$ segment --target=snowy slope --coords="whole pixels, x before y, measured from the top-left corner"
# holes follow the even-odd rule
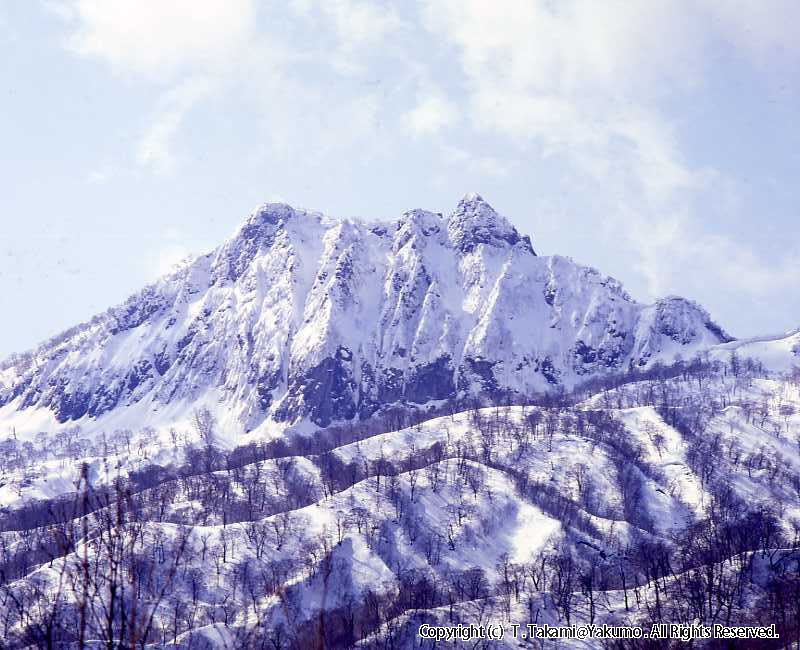
[[[727,359],[734,352],[742,358],[749,358],[756,359],[772,370],[778,372],[790,372],[796,367],[800,367],[800,329],[795,329],[784,334],[773,336],[767,336],[738,340],[716,346],[712,351],[714,358]]]

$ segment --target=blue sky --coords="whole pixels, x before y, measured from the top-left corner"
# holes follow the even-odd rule
[[[350,0],[259,2],[248,0],[5,0],[0,3],[0,143],[0,356],[23,349],[120,301],[186,255],[207,251],[228,236],[257,203],[276,199],[340,216],[394,217],[416,206],[449,213],[461,195],[476,190],[532,238],[537,252],[565,254],[619,278],[638,300],[676,293],[697,300],[736,337],[776,332],[800,325],[800,120],[800,4],[792,1],[595,2],[590,0],[425,0],[391,3]]]

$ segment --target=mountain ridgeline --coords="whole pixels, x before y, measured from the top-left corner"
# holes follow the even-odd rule
[[[252,213],[235,235],[212,252],[187,263],[114,308],[26,353],[0,364],[0,406],[14,411],[48,408],[60,423],[102,416],[139,405],[151,412],[166,406],[212,401],[231,411],[242,431],[252,431],[267,421],[289,424],[305,419],[316,425],[370,416],[387,405],[480,396],[492,399],[570,388],[590,378],[684,358],[732,340],[699,305],[670,296],[647,306],[634,301],[617,281],[562,256],[538,256],[530,240],[478,195],[467,195],[449,217],[414,209],[393,222],[375,223],[333,219],[280,204],[265,204]]]

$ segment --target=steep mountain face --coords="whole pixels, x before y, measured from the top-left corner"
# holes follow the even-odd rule
[[[648,306],[634,302],[616,281],[566,258],[537,256],[530,241],[477,195],[468,195],[449,217],[414,209],[392,223],[366,223],[328,218],[279,204],[267,204],[256,210],[230,240],[89,322],[64,333],[30,353],[9,359],[0,368],[0,407],[7,413],[39,408],[51,410],[58,422],[77,421],[144,404],[149,410],[205,400],[231,409],[245,432],[266,422],[291,423],[305,418],[322,427],[335,420],[369,416],[383,406],[398,401],[421,403],[466,395],[539,392],[559,386],[569,387],[600,373],[619,372],[693,354],[731,340],[698,305],[674,296]]]

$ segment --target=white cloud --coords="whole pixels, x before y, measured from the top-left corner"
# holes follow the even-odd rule
[[[356,142],[366,142],[381,129],[387,134],[378,94],[380,87],[367,87],[357,80],[365,78],[371,66],[369,54],[377,48],[383,50],[402,24],[394,8],[355,0],[333,0],[326,2],[295,0],[287,13],[281,4],[259,6],[252,0],[66,0],[58,12],[73,30],[67,44],[71,51],[103,61],[116,71],[165,87],[134,150],[136,165],[160,174],[175,172],[183,157],[176,143],[188,113],[208,98],[233,99],[256,112],[255,122],[262,128],[253,148],[268,147],[274,159],[296,156],[301,149],[312,164],[334,150],[351,148]]]
[[[569,94],[593,91],[605,92],[613,86],[615,94],[634,88],[641,89],[650,81],[668,76],[672,83],[692,83],[692,69],[699,59],[698,36],[704,27],[695,23],[695,13],[678,3],[655,0],[647,3],[618,2],[599,3],[588,0],[569,0],[562,2],[515,0],[500,0],[490,3],[479,0],[431,0],[424,5],[428,28],[459,45],[464,70],[476,84],[485,84],[487,80],[497,80],[499,85],[540,94]]]
[[[66,45],[73,52],[102,61],[116,72],[151,81],[166,87],[134,151],[135,164],[160,174],[173,172],[180,158],[173,150],[173,142],[189,110],[224,86],[233,69],[248,55],[256,23],[256,13],[254,0],[65,0],[61,2],[51,1],[48,9],[70,25],[72,30]],[[98,183],[105,179],[101,174],[93,173],[89,181]]]
[[[405,119],[406,128],[414,134],[419,136],[437,133],[443,129],[454,125],[459,120],[459,113],[456,105],[439,93],[434,92],[421,96],[415,107],[406,114]]]
[[[510,163],[493,156],[488,156],[468,151],[459,147],[444,145],[443,148],[444,157],[448,164],[464,169],[470,173],[474,174],[498,177],[507,175],[511,167]]]
[[[341,43],[348,49],[353,49],[365,45],[374,45],[382,42],[401,26],[401,22],[394,8],[390,5],[384,5],[361,1],[351,0],[324,0],[317,5],[332,18]]]
[[[166,79],[185,69],[212,67],[233,57],[249,39],[255,24],[255,7],[252,0],[75,0],[69,4],[76,23],[76,29],[69,41],[69,46],[78,53],[103,59],[114,68],[123,72],[132,72],[159,79]]]
[[[337,74],[352,77],[366,72],[379,59],[393,49],[398,40],[398,34],[407,27],[392,2],[380,2],[360,0],[292,0],[288,6],[294,17],[301,19],[298,41],[293,44],[297,49],[315,58],[319,57]]]
[[[209,95],[212,89],[208,81],[204,79],[195,78],[189,80],[165,93],[160,100],[155,117],[146,130],[138,144],[136,152],[136,161],[141,166],[162,174],[173,171],[176,164],[176,156],[172,150],[172,140],[188,112],[200,101]]]
[[[380,44],[394,32],[402,27],[402,21],[392,4],[368,2],[361,0],[294,0],[288,4],[296,14],[308,19],[313,19],[323,17],[330,21],[342,47],[348,50],[353,50],[366,45]]]

